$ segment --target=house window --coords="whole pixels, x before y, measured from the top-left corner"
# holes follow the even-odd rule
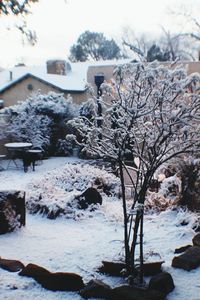
[[[30,92],[31,91],[33,90],[33,86],[30,82],[27,86],[27,88]]]
[[[4,100],[0,99],[0,109],[4,107]]]

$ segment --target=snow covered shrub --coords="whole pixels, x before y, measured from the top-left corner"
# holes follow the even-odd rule
[[[156,211],[162,211],[177,204],[180,198],[181,192],[181,182],[180,178],[176,175],[165,178],[160,185],[160,187],[157,192],[154,191],[152,192],[148,190],[146,199],[145,204],[145,209],[152,209]]]
[[[76,146],[75,145],[75,140],[77,141],[79,145],[77,149],[78,149],[78,156],[81,158],[91,159],[95,159],[96,157],[95,155],[86,149],[83,149],[83,146],[80,144],[83,142],[83,138],[76,126],[75,127],[73,122],[71,123],[68,122],[67,126],[69,134],[66,135],[66,139],[68,144],[72,143],[72,147]],[[93,121],[96,116],[96,107],[97,107],[95,102],[94,99],[88,99],[88,100],[82,103],[79,108],[79,115],[82,119],[83,118],[89,122]],[[72,136],[73,135],[77,138],[72,138]]]
[[[191,156],[183,158],[185,159],[177,159],[174,164],[170,164],[161,169],[161,174],[158,173],[158,177],[164,175],[162,182],[159,189],[157,193],[148,192],[147,201],[146,205],[151,208],[155,205],[155,209],[163,209],[169,206],[174,205],[186,206],[189,210],[199,210],[200,208],[200,160]]]
[[[87,118],[89,120],[93,120],[96,115],[96,105],[94,101],[94,99],[88,99],[88,100],[82,103],[80,107],[79,112],[80,116]]]
[[[89,165],[75,164],[66,164],[66,165],[49,173],[41,179],[30,184],[28,189],[27,198],[27,207],[31,213],[40,213],[46,215],[50,218],[55,218],[60,215],[65,215],[68,217],[74,217],[78,208],[76,197],[88,188],[91,187],[95,187],[99,191],[103,198],[108,197],[114,197],[118,196],[119,190],[119,179],[105,171]]]
[[[73,154],[73,150],[75,145],[75,143],[74,139],[67,138],[65,139],[60,139],[57,141],[56,148],[57,149],[55,153],[56,155],[61,156],[71,155]],[[71,135],[66,135],[69,136]]]
[[[179,175],[181,179],[181,192],[179,204],[182,205],[186,205],[189,209],[194,210],[199,210],[200,208],[200,161],[199,159],[195,159],[192,157],[190,157],[185,160],[184,160],[177,166],[179,170]]]
[[[78,115],[78,107],[73,103],[71,98],[66,99],[62,96],[64,95],[51,92],[45,95],[38,93],[31,96],[25,101],[21,102],[17,105],[11,106],[2,110],[4,115],[7,120],[7,125],[6,132],[12,140],[19,141],[30,141],[34,146],[41,147],[45,151],[54,154],[59,146],[58,140],[65,140],[66,130],[66,121]]]

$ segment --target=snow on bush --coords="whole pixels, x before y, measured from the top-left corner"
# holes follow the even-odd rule
[[[47,152],[51,151],[51,154],[63,151],[63,145],[61,140],[65,141],[66,131],[66,122],[79,114],[79,107],[72,102],[72,97],[67,99],[61,94],[50,92],[47,94],[40,94],[39,92],[29,97],[28,99],[13,106],[2,109],[1,114],[7,121],[7,126],[5,134],[6,136],[15,140],[16,141],[30,141],[33,145],[41,148]],[[61,146],[60,151],[59,150],[59,146]]]
[[[101,170],[92,166],[84,164],[65,164],[62,168],[56,169],[45,175],[42,179],[33,182],[28,186],[27,201],[27,207],[31,213],[38,213],[46,215],[49,218],[54,218],[65,215],[67,217],[76,219],[78,215],[82,215],[81,211],[77,209],[77,205],[76,196],[81,195],[88,187],[96,187],[103,197],[103,202],[108,198],[112,200],[117,198],[119,195],[119,179],[113,175],[104,170]]]
[[[148,192],[147,199],[146,207],[152,209],[154,206],[156,210],[164,210],[168,207],[174,205],[185,206],[189,209],[194,211],[199,210],[200,206],[199,193],[200,195],[200,160],[192,156],[189,156],[184,159],[177,159],[173,164],[167,165],[162,167],[157,174],[157,178],[162,178],[158,192]]]
[[[164,177],[160,183],[160,187],[157,192],[153,191],[154,192],[148,191],[145,205],[146,209],[153,209],[157,211],[162,211],[167,209],[167,208],[177,204],[179,201],[181,193],[181,181],[180,177],[175,174],[172,176],[170,176],[166,178]]]

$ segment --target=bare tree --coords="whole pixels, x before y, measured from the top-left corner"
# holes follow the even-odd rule
[[[143,284],[143,221],[145,201],[148,189],[151,183],[157,169],[162,165],[173,158],[199,150],[200,126],[200,76],[195,74],[187,76],[186,71],[180,68],[173,69],[169,66],[163,66],[156,63],[147,64],[139,63],[134,63],[121,66],[115,71],[116,79],[110,84],[103,84],[102,88],[104,92],[101,100],[104,107],[103,123],[102,127],[98,127],[96,121],[92,122],[85,118],[72,119],[71,124],[76,127],[83,139],[84,150],[95,153],[104,158],[106,157],[114,160],[119,165],[119,173],[121,181],[123,210],[124,218],[124,234],[125,260],[128,273],[134,278],[136,270],[136,246],[139,238],[139,253],[140,261],[139,282]],[[132,156],[139,160],[139,164],[136,170],[136,176],[132,177],[126,165],[126,158],[127,152],[131,152]],[[126,189],[123,170],[126,170],[130,177],[134,192],[134,197],[131,203],[126,200]]]
[[[130,49],[135,59],[139,61],[145,61],[150,62],[155,60],[162,61],[188,61],[195,60],[194,54],[196,50],[194,46],[193,48],[191,35],[187,35],[182,31],[175,33],[173,33],[167,29],[165,27],[161,26],[162,31],[161,35],[154,38],[152,37],[148,38],[144,35],[137,37],[134,32],[129,29],[125,30],[122,38],[122,42],[125,47]]]
[[[5,16],[10,16],[17,17],[18,21],[19,21],[16,27],[22,34],[22,37],[26,39],[31,45],[35,45],[37,41],[37,39],[35,31],[29,29],[26,22],[25,16],[31,13],[31,5],[34,3],[38,2],[38,0],[25,0],[21,1],[11,0],[12,1],[2,0],[4,1],[0,1],[0,17]]]
[[[187,49],[191,50],[186,52],[192,53],[193,56],[195,56],[195,52],[197,53],[198,51],[198,58],[199,60],[200,34],[200,23],[198,19],[198,12],[200,8],[200,6],[198,2],[194,2],[179,6],[175,9],[170,10],[170,15],[174,16],[176,24],[181,24],[181,40],[187,43],[188,41]]]

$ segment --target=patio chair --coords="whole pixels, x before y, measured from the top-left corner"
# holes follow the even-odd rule
[[[2,161],[6,158],[6,155],[2,155],[4,154],[0,155],[0,171],[3,171],[5,169],[2,165]]]
[[[41,148],[37,147],[34,147],[28,150],[24,153],[23,161],[24,167],[24,172],[27,172],[30,165],[32,165],[33,171],[35,171],[35,166],[37,161],[40,161],[42,163],[43,154],[43,150]]]

